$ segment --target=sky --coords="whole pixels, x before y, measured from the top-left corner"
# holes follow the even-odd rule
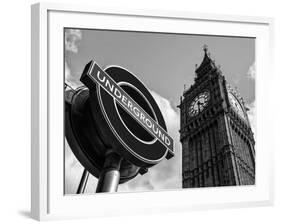
[[[195,76],[195,64],[200,65],[204,56],[203,45],[208,45],[210,56],[220,68],[227,81],[232,87],[236,88],[250,110],[248,114],[254,133],[256,129],[255,98],[255,39],[251,38],[211,36],[202,35],[182,34],[154,33],[99,30],[91,30],[65,29],[65,81],[74,88],[82,85],[79,80],[85,66],[90,60],[94,60],[103,68],[110,65],[120,65],[137,75],[151,92],[162,112],[167,126],[168,132],[174,139],[175,145],[175,156],[169,160],[164,160],[152,168],[143,176],[139,175],[129,182],[119,185],[118,192],[176,189],[181,188],[181,145],[179,141],[179,135],[180,119],[178,106],[180,97],[185,89],[193,84]],[[83,168],[74,156],[66,141],[65,156],[65,193],[72,194],[76,192]],[[90,176],[85,193],[95,193],[97,178]]]

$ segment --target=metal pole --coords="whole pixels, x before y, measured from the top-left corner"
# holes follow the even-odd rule
[[[87,183],[89,175],[89,172],[85,169],[84,169],[79,185],[77,190],[77,194],[81,194],[84,193]]]
[[[115,192],[117,191],[120,178],[120,172],[119,172],[122,159],[119,155],[113,152],[109,152],[111,153],[108,153],[105,159],[104,165],[103,169],[100,174],[98,184],[96,190],[97,194],[99,192]]]

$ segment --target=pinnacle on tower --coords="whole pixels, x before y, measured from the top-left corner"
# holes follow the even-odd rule
[[[206,55],[208,51],[208,45],[204,44],[203,47],[203,49],[205,53]]]
[[[196,66],[196,70],[195,71],[197,75],[197,77],[201,77],[205,75],[210,70],[214,68],[215,68],[215,64],[213,60],[210,58],[210,54],[208,50],[208,47],[205,43],[203,46],[204,53],[205,52],[203,60],[199,66]]]

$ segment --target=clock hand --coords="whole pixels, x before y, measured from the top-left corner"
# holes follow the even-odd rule
[[[200,105],[204,104],[200,101],[197,101],[197,104],[199,112],[200,114]]]

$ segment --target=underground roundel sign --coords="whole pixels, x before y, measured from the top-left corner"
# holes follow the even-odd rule
[[[103,119],[105,119],[105,127],[100,127],[108,137],[108,144],[122,156],[136,165],[148,167],[157,164],[164,158],[168,159],[174,156],[173,139],[168,134],[164,119],[158,106],[150,92],[137,77],[127,70],[118,66],[110,66],[103,70],[96,62],[91,61],[86,67],[81,77],[81,81],[90,89],[90,104],[93,108],[98,106],[102,114]],[[97,110],[92,109],[93,113]]]

